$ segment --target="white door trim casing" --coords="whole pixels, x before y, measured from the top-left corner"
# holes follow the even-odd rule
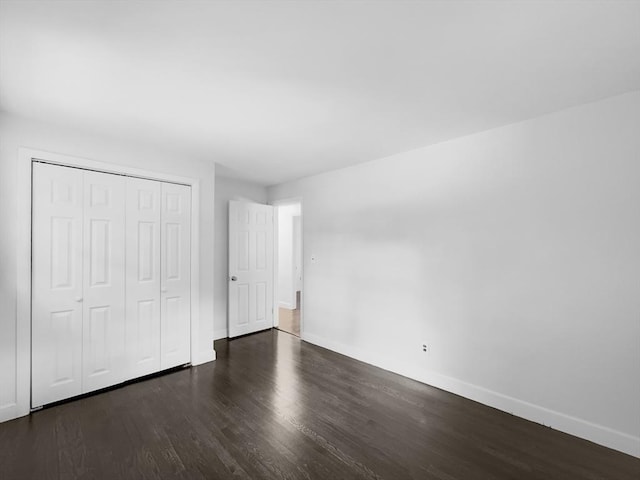
[[[304,320],[305,274],[306,270],[304,266],[305,262],[304,221],[304,206],[302,197],[293,197],[275,200],[268,203],[274,207],[274,289],[274,318],[273,323],[274,327],[279,327],[279,308],[275,308],[279,305],[278,276],[278,229],[278,224],[279,220],[277,207],[285,205],[300,204],[300,226],[301,232],[300,253],[302,260],[302,273],[300,303],[300,339],[305,341],[304,324]]]
[[[198,350],[199,332],[199,273],[199,215],[200,181],[196,179],[92,160],[22,147],[18,151],[18,165],[17,240],[16,258],[17,270],[16,372],[16,396],[14,405],[5,405],[0,414],[0,421],[26,415],[30,412],[31,382],[31,258],[32,164],[34,160],[65,166],[181,184],[191,186],[191,319],[191,364],[196,365],[216,359],[214,349],[203,351]]]

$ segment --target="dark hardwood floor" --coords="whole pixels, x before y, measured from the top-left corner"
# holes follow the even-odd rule
[[[0,424],[0,479],[218,479],[233,478],[256,479],[522,479],[640,479],[640,459],[607,449],[305,343],[290,335],[273,330],[229,341],[216,342],[217,362],[163,375],[89,397],[45,409],[27,417]]]

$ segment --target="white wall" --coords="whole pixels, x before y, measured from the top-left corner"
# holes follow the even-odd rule
[[[315,343],[622,451],[640,455],[640,92],[635,92],[387,158],[273,187],[269,191],[270,200],[302,196],[304,211],[305,340]],[[423,354],[419,345],[426,340],[431,353]]]
[[[230,200],[245,200],[260,203],[267,203],[267,189],[263,186],[217,175],[215,182],[215,243],[214,247],[215,253],[215,300],[214,333],[216,339],[227,337],[227,313],[228,291],[228,205]]]
[[[295,258],[296,252],[294,225],[294,217],[300,217],[300,204],[288,204],[276,206],[277,211],[278,234],[277,238],[278,246],[278,289],[279,307],[290,309],[296,309],[296,303],[295,294],[296,288],[296,281],[295,277],[296,269],[296,262]]]
[[[151,170],[157,172],[200,179],[200,217],[199,221],[200,253],[200,300],[199,351],[193,354],[204,357],[212,352],[214,302],[213,289],[214,277],[212,248],[205,248],[214,244],[214,213],[215,163],[189,158],[183,154],[131,144],[98,135],[30,121],[5,114],[0,114],[0,287],[0,400],[0,421],[26,413],[15,405],[17,393],[16,376],[16,294],[17,205],[18,147],[25,147],[98,161]]]

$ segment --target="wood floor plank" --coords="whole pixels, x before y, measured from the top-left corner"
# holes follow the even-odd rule
[[[84,398],[46,408],[27,417],[0,424],[0,480],[47,479],[330,479],[539,480],[594,479],[639,480],[640,460],[542,426],[300,341],[292,335],[273,330],[232,340],[216,341],[217,361],[204,365],[172,372]]]

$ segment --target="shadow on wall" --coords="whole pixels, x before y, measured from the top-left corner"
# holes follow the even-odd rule
[[[599,230],[585,242],[591,221],[572,213],[584,209],[584,200],[563,198],[563,209],[550,208],[558,199],[542,199],[536,205],[528,201],[526,192],[519,195],[494,193],[480,202],[396,205],[349,211],[332,210],[313,222],[314,249],[321,261],[307,267],[311,294],[306,299],[306,331],[344,344],[368,349],[412,366],[417,364],[438,372],[520,398],[537,399],[539,388],[553,388],[561,397],[579,393],[596,398],[602,396],[592,374],[605,379],[634,347],[632,337],[611,340],[622,348],[606,360],[593,355],[594,339],[602,338],[602,321],[605,317],[613,330],[618,322],[629,323],[624,312],[606,311],[613,299],[628,303],[631,293],[606,284],[624,258],[611,261],[611,251],[622,238],[601,242]],[[431,346],[427,363],[419,347],[424,339]],[[606,278],[593,275],[593,271],[609,271]],[[611,398],[612,406],[623,399]],[[607,336],[617,336],[608,329]]]

